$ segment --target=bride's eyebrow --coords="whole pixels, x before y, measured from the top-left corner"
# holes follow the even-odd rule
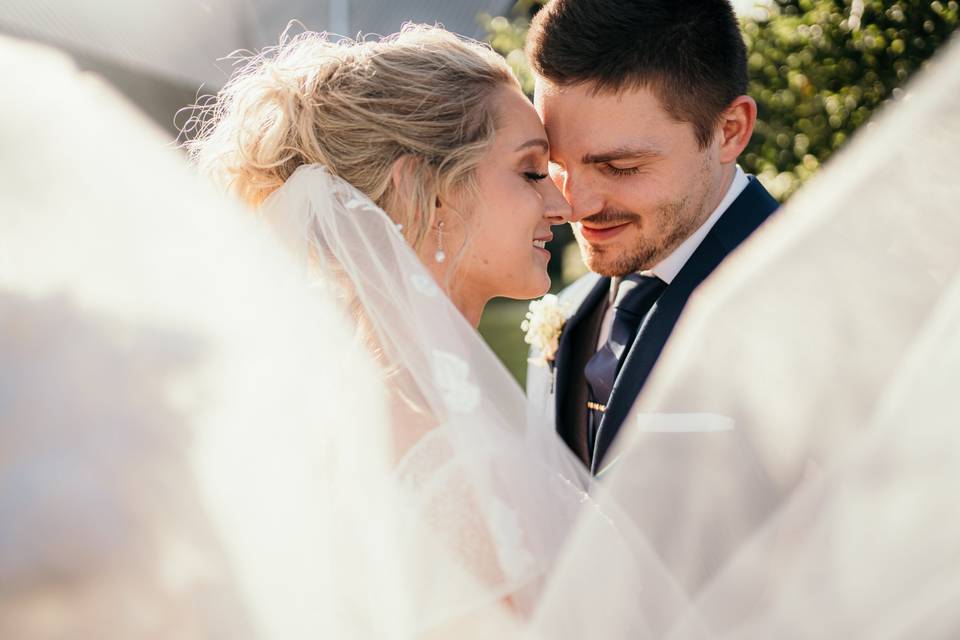
[[[591,164],[602,163],[625,159],[638,160],[642,161],[656,159],[662,155],[660,151],[652,147],[621,147],[606,152],[585,154],[582,159],[582,164]]]
[[[546,139],[539,138],[531,139],[519,145],[515,150],[515,152],[534,147],[540,147],[545,153],[549,153],[549,145]]]

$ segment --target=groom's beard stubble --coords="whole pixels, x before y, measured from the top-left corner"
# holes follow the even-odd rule
[[[684,197],[679,200],[661,203],[649,217],[634,212],[605,210],[580,221],[610,227],[627,223],[632,225],[639,237],[633,244],[622,245],[615,242],[605,246],[593,246],[580,235],[576,234],[584,260],[590,270],[603,276],[612,277],[625,276],[639,271],[651,269],[668,256],[687,238],[695,232],[702,222],[699,215],[683,215],[689,205],[689,197]],[[650,226],[643,223],[645,219],[658,221],[663,232],[652,238],[643,234],[644,229]]]

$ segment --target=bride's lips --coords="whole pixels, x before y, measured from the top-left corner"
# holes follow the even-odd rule
[[[533,247],[535,251],[545,256],[548,262],[551,256],[550,252],[544,246],[553,239],[553,234],[537,238],[535,237]]]
[[[617,235],[629,226],[632,222],[626,222],[618,225],[606,227],[592,227],[580,222],[580,231],[585,240],[591,243],[597,243],[606,241],[611,239]]]

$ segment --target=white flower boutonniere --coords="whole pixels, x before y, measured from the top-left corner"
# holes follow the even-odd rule
[[[569,311],[569,304],[562,303],[555,294],[547,294],[542,299],[531,301],[525,320],[521,325],[521,329],[526,332],[525,341],[536,349],[538,353],[537,357],[528,359],[530,363],[544,367],[552,364],[559,346],[559,339]]]

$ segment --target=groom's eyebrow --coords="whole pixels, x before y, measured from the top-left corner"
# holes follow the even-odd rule
[[[519,151],[528,148],[534,147],[538,147],[542,148],[544,152],[549,153],[549,145],[546,139],[530,139],[518,146],[514,151]]]
[[[662,155],[657,149],[649,147],[621,147],[606,152],[585,154],[582,159],[582,164],[591,164],[602,163],[625,159],[638,160],[647,160],[654,159]]]

